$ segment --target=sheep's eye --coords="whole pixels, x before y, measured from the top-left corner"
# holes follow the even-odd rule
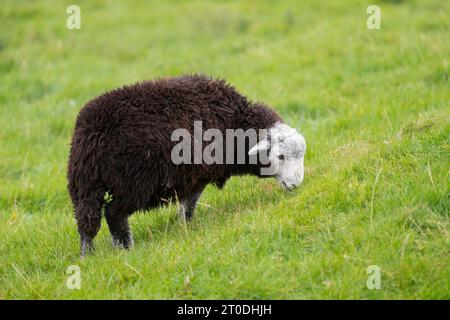
[[[280,160],[284,160],[284,155],[278,155],[278,159]]]

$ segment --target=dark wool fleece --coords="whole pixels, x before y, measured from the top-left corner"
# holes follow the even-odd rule
[[[212,79],[201,75],[186,75],[178,77],[147,81],[127,86],[105,93],[90,101],[82,108],[77,118],[71,146],[68,167],[68,187],[73,204],[80,234],[94,237],[99,228],[106,191],[112,196],[112,202],[108,205],[114,208],[115,214],[127,216],[138,210],[153,208],[174,198],[183,199],[203,189],[209,182],[221,187],[231,175],[250,174],[258,174],[259,165],[195,164],[174,165],[171,160],[171,150],[179,141],[171,142],[171,134],[175,129],[184,128],[193,134],[194,121],[203,121],[203,130],[214,128],[221,130],[225,139],[225,129],[268,129],[281,119],[276,113],[262,104],[250,102],[224,81]],[[252,147],[247,145],[246,152]]]

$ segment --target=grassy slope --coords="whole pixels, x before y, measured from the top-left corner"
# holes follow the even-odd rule
[[[106,2],[77,1],[82,10],[82,29],[76,32],[65,29],[66,3],[1,1],[0,7],[0,174],[0,298],[419,298],[450,298],[449,175],[449,46],[448,1],[381,1],[383,30],[367,31],[365,10],[370,1],[307,1],[247,3],[174,1],[170,5],[162,1],[145,6],[142,1]],[[137,247],[128,253],[110,248],[108,229],[104,226],[96,240],[97,254],[80,262],[78,255],[78,237],[66,188],[65,170],[69,139],[77,112],[86,101],[102,91],[143,79],[186,72],[202,72],[226,78],[250,98],[262,100],[276,108],[286,121],[302,130],[308,142],[306,182],[293,194],[282,193],[273,181],[263,181],[250,177],[231,179],[223,191],[209,187],[202,198],[197,217],[188,227],[175,221],[175,206],[131,217]],[[78,264],[82,271],[82,290],[70,290],[65,287],[66,269],[69,264]],[[366,268],[373,264],[382,268],[382,290],[366,289]]]

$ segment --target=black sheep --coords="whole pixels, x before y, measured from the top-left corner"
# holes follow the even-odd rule
[[[68,187],[75,211],[81,242],[82,255],[92,248],[92,242],[100,227],[103,207],[114,245],[127,248],[134,244],[127,218],[136,210],[149,210],[176,198],[180,203],[180,213],[188,220],[192,219],[196,203],[206,185],[212,183],[221,188],[231,175],[253,174],[261,177],[262,160],[250,161],[251,156],[266,150],[268,157],[268,165],[277,164],[277,170],[273,174],[284,188],[291,189],[303,181],[303,157],[307,147],[302,136],[284,124],[276,113],[262,104],[250,102],[224,81],[200,75],[186,75],[178,77],[147,81],[124,87],[103,94],[87,103],[78,115],[72,140],[68,166]],[[245,163],[205,164],[175,164],[170,154],[177,143],[170,138],[176,129],[185,128],[189,133],[193,133],[195,121],[201,121],[203,129],[214,128],[224,133],[228,129],[267,129],[267,133],[253,143],[245,141]],[[111,196],[111,201],[105,201],[106,192]]]

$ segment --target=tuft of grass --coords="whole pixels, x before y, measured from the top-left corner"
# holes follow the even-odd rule
[[[450,298],[449,235],[450,182],[449,178],[450,138],[448,66],[449,46],[448,1],[381,1],[382,30],[366,29],[366,1],[263,1],[255,5],[251,2],[161,1],[151,2],[79,1],[82,21],[81,30],[66,30],[66,4],[47,1],[20,2],[3,0],[0,10],[3,31],[0,43],[0,299],[140,299],[144,298],[303,299],[446,299]],[[130,252],[112,249],[106,224],[97,236],[95,254],[80,261],[77,231],[66,187],[65,171],[70,139],[76,115],[86,101],[103,91],[140,80],[200,71],[227,80],[252,99],[264,101],[278,111],[285,121],[303,133],[308,143],[305,182],[296,192],[283,193],[274,181],[250,177],[232,178],[222,191],[209,186],[202,197],[193,223],[178,223],[174,205],[131,217],[136,245]],[[81,290],[71,290],[66,286],[68,266],[77,264],[81,271]],[[366,285],[369,265],[381,267],[381,290],[370,290]]]

